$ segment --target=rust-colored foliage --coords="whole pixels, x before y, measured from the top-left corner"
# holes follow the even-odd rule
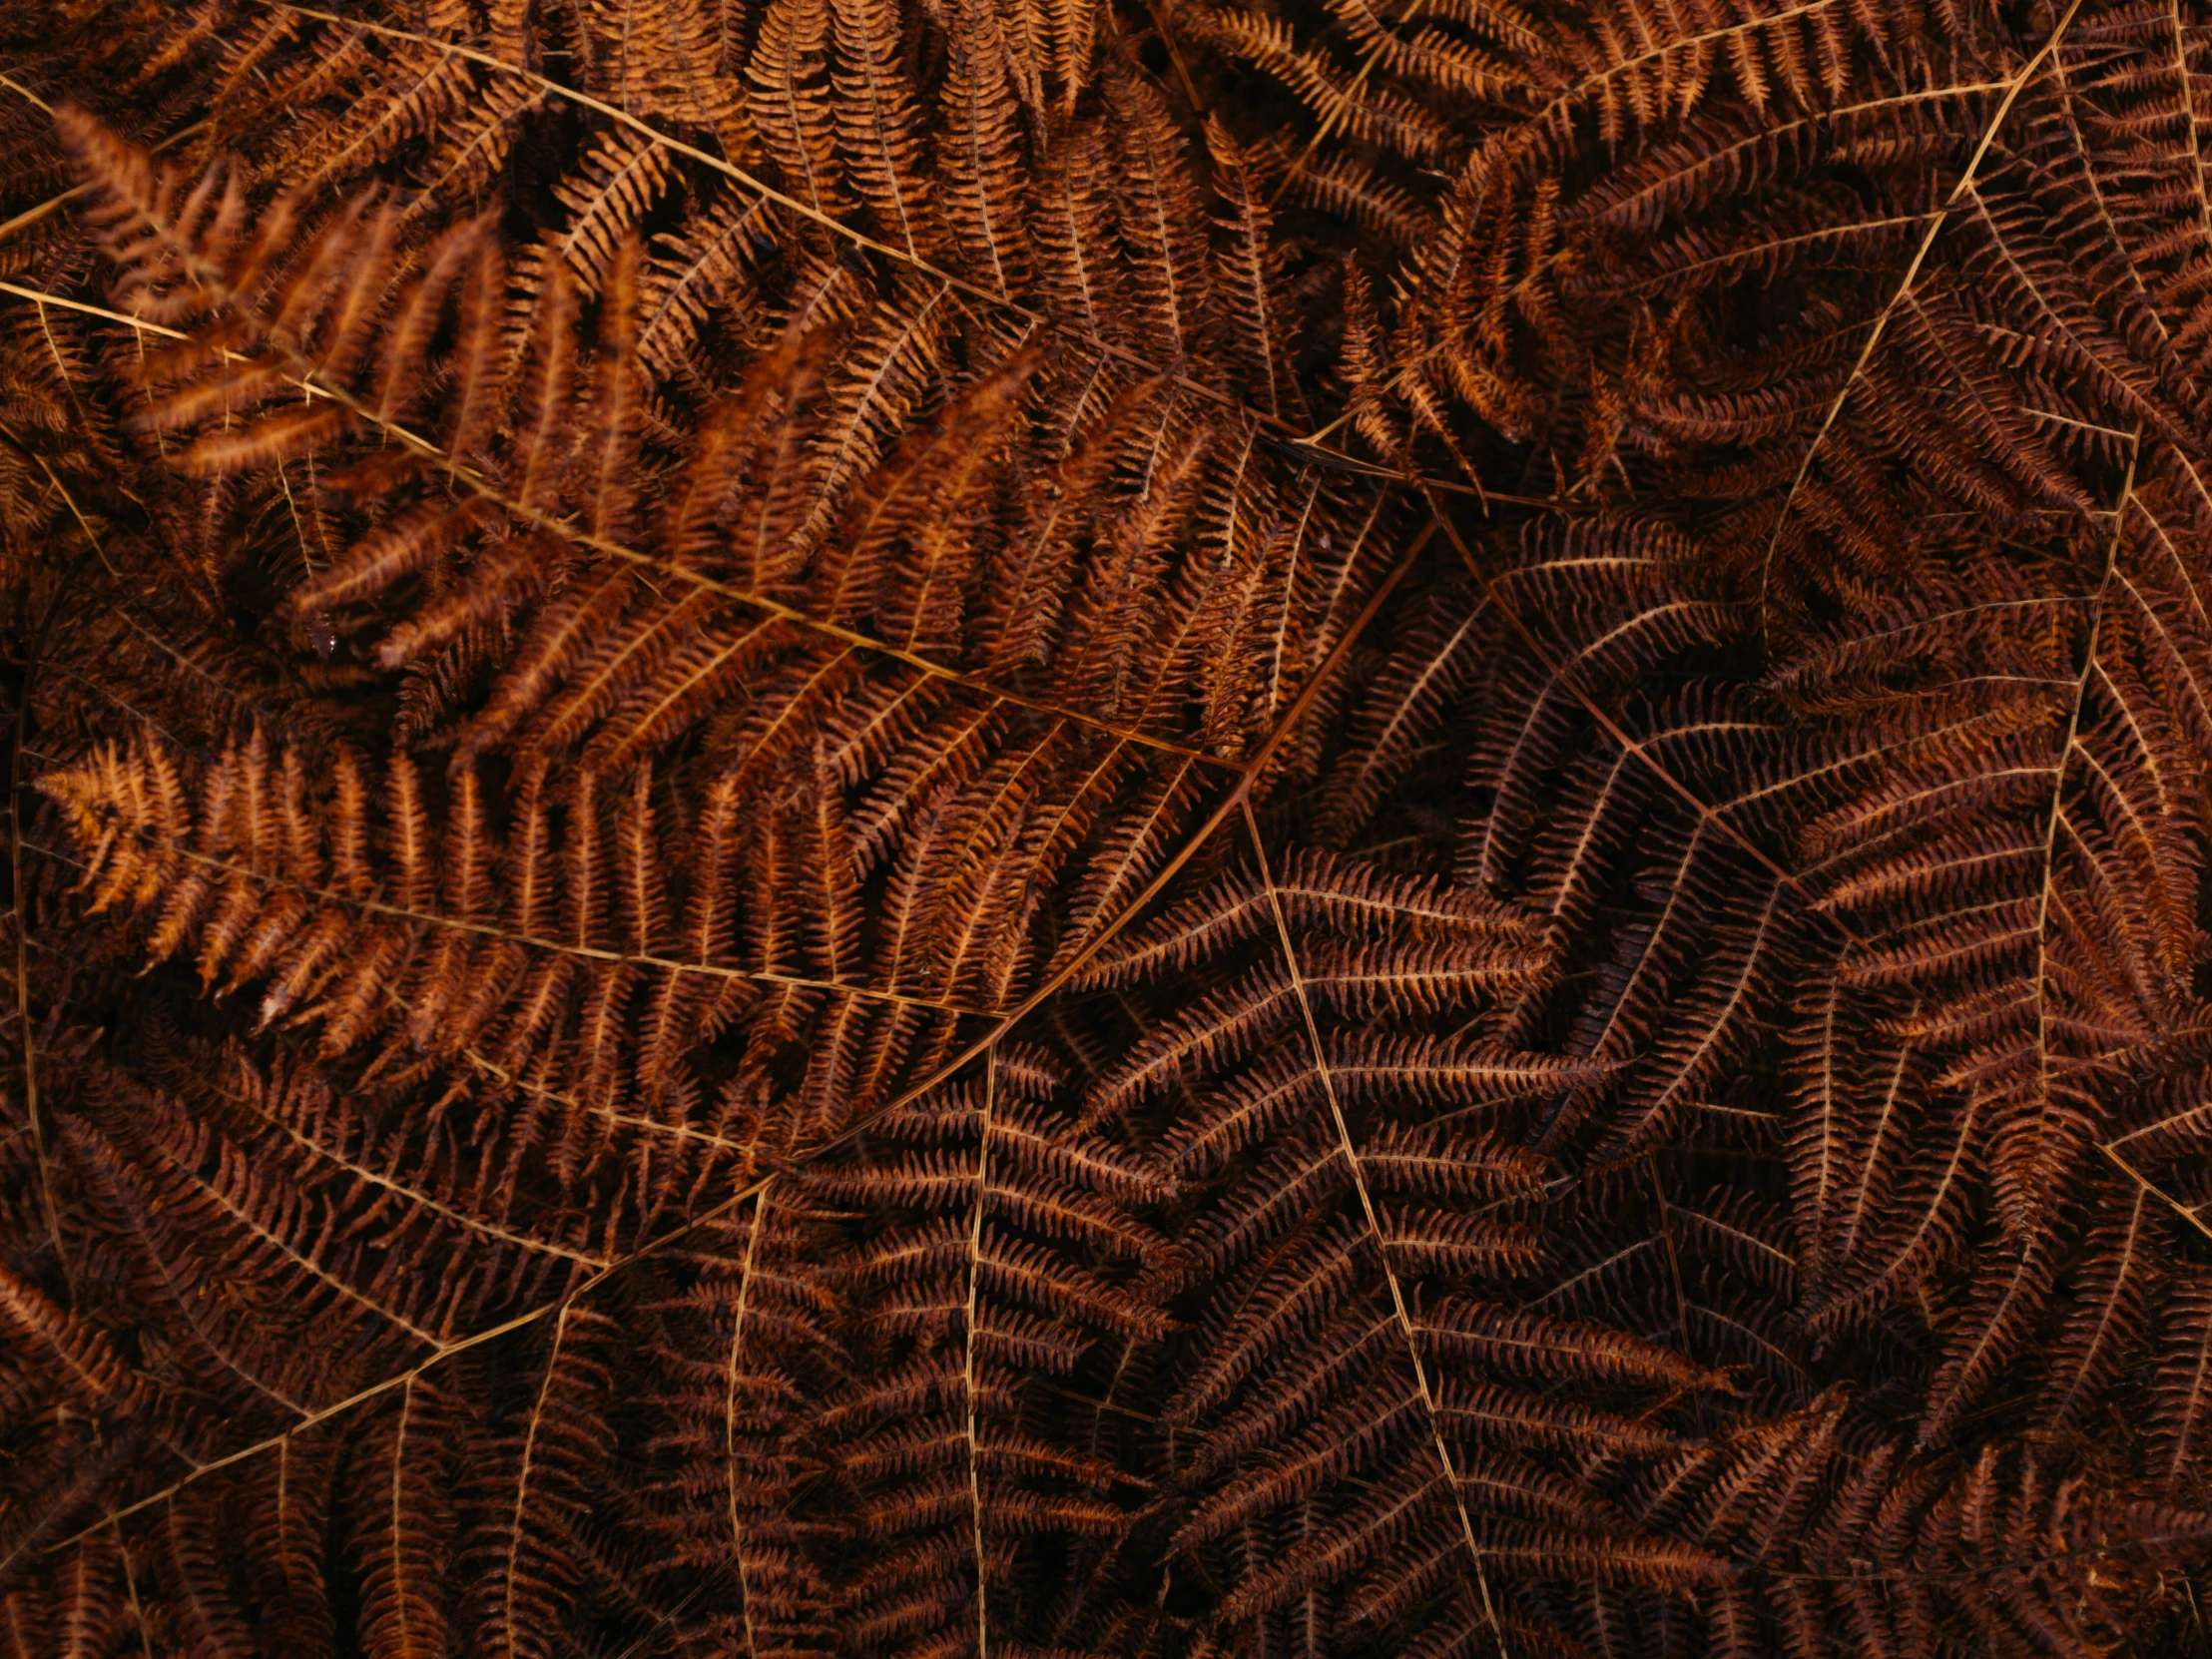
[[[24,0],[0,10],[0,564],[9,853],[0,1024],[0,1651],[26,1658],[189,1655],[1630,1659],[2206,1654],[2197,1578],[2212,1553],[2212,950],[2203,865],[2212,820],[2212,17],[2198,7],[1902,0]]]

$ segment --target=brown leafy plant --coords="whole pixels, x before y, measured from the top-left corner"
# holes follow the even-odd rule
[[[2212,17],[2197,6],[1959,0],[28,0],[0,17],[0,508],[9,784],[0,1091],[0,1638],[14,1655],[1465,1656],[2203,1654],[2212,1467]]]

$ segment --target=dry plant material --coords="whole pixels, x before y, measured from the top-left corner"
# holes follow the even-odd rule
[[[0,1082],[0,1647],[17,1656],[642,1656],[1558,1659],[2206,1654],[2197,1580],[2212,1549],[2212,208],[2205,157],[2212,19],[2194,7],[1903,0],[21,0],[0,19],[0,564],[9,785]]]

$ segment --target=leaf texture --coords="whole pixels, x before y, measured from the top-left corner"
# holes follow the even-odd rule
[[[1208,1658],[2203,1654],[2212,1416],[2205,798],[2212,752],[2212,213],[2202,145],[2212,24],[2187,6],[1803,3],[930,0],[34,3],[0,20],[0,661],[10,774],[0,1052],[0,1631],[18,1654]]]

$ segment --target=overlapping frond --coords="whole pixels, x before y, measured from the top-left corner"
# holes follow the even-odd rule
[[[21,1652],[1144,1658],[2198,1653],[2212,1413],[2203,803],[2212,748],[2212,279],[2202,109],[2212,32],[2187,8],[1795,3],[945,0],[51,3],[0,21],[0,744],[9,770],[0,974],[0,1631]]]

